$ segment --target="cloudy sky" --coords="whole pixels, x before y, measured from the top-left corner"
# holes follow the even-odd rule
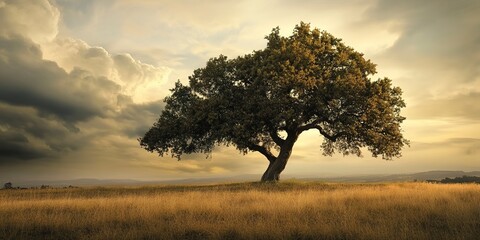
[[[403,113],[407,118],[403,126],[405,135],[411,142],[411,146],[403,151],[403,157],[389,161],[373,158],[366,151],[363,158],[340,156],[324,157],[319,149],[321,138],[316,132],[308,132],[301,136],[284,173],[295,176],[337,176],[355,174],[401,173],[435,170],[480,170],[480,1],[459,0],[405,1],[386,0],[294,1],[283,0],[169,1],[143,0],[0,0],[0,181],[83,178],[124,178],[144,180],[201,177],[233,176],[243,174],[262,174],[268,163],[258,152],[244,156],[229,148],[216,148],[211,158],[200,155],[192,155],[179,162],[169,157],[161,158],[140,148],[137,140],[157,118],[163,107],[162,101],[178,78],[184,82],[194,69],[204,66],[207,60],[220,54],[235,57],[266,47],[264,36],[278,25],[283,35],[290,35],[295,25],[302,21],[333,34],[377,64],[378,77],[388,77],[404,90],[407,107]]]

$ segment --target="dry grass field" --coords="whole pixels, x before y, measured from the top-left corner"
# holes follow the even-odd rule
[[[385,184],[347,184],[311,183],[289,181],[276,184],[247,183],[201,186],[98,187],[92,188],[62,189],[0,190],[0,239],[450,239],[480,239],[480,184],[462,184],[393,183]]]

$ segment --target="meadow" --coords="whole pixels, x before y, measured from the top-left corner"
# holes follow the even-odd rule
[[[0,239],[480,239],[480,184],[387,183],[383,184],[351,184],[287,181],[276,184],[250,183],[207,185],[120,187],[102,187],[55,189],[0,190]]]

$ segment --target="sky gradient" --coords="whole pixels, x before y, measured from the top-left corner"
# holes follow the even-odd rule
[[[109,0],[96,1],[50,0],[0,0],[0,182],[38,179],[53,180],[79,178],[114,178],[148,180],[183,178],[233,176],[243,174],[262,174],[268,162],[258,153],[242,155],[233,148],[217,147],[209,159],[204,155],[188,155],[181,162],[168,156],[161,158],[140,148],[137,140],[156,120],[164,105],[163,100],[178,79],[185,83],[194,69],[204,66],[208,59],[222,54],[232,58],[266,47],[265,36],[276,26],[280,27],[282,35],[289,36],[295,25],[304,21],[339,38],[376,64],[378,74],[372,78],[387,77],[403,90],[407,106],[402,113],[407,119],[403,125],[405,137],[411,141],[411,146],[403,150],[403,157],[389,161],[371,157],[368,151],[363,152],[364,157],[335,155],[329,158],[322,155],[319,146],[323,140],[316,131],[310,131],[300,136],[284,173],[293,176],[339,176],[355,174],[380,174],[405,173],[435,170],[480,170],[480,13],[480,2],[464,0],[412,1],[377,0],[353,1],[294,1],[280,0],[258,1],[199,1]]]

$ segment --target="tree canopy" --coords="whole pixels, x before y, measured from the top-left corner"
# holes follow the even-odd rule
[[[281,36],[277,26],[266,38],[268,42],[266,48],[232,59],[222,55],[210,59],[203,68],[196,69],[190,77],[188,86],[177,82],[170,95],[165,99],[166,105],[159,118],[140,140],[141,146],[150,152],[157,151],[160,155],[169,154],[179,159],[183,154],[198,153],[210,153],[216,145],[232,145],[245,154],[251,151],[256,151],[264,155],[270,163],[262,178],[263,181],[277,181],[291,154],[293,146],[301,133],[312,129],[317,131],[324,139],[320,146],[324,155],[331,155],[336,152],[361,156],[362,150],[367,148],[375,157],[380,156],[386,159],[401,156],[401,148],[409,142],[402,136],[401,123],[405,119],[399,112],[405,105],[400,87],[392,87],[392,81],[386,77],[374,80],[369,78],[376,73],[376,65],[337,38],[326,32],[310,28],[309,24],[301,22],[289,37]]]

